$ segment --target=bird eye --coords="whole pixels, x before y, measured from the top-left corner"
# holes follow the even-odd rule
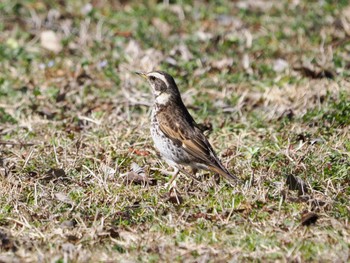
[[[154,81],[155,79],[155,77],[154,76],[150,76],[150,80]]]

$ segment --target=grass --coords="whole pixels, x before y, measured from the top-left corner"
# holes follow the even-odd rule
[[[347,1],[281,1],[277,3],[247,1],[233,2],[224,0],[212,2],[172,1],[114,2],[100,0],[88,5],[75,1],[4,1],[0,5],[0,231],[0,262],[97,262],[119,261],[144,262],[217,262],[238,261],[349,262],[350,242],[349,215],[350,182],[349,91],[349,5]],[[182,174],[177,183],[177,192],[168,192],[164,184],[170,179],[153,168],[167,168],[153,146],[149,131],[149,116],[152,99],[148,85],[131,72],[139,70],[148,71],[154,69],[165,70],[175,77],[185,102],[195,119],[209,128],[207,135],[225,165],[245,182],[233,187],[208,172],[198,173],[196,181]],[[55,31],[63,48],[56,52],[46,49],[41,42],[42,31]],[[146,176],[144,180],[129,180],[135,162]],[[307,213],[315,213],[319,219],[314,223],[305,221]],[[286,178],[292,178],[296,182],[292,187]]]

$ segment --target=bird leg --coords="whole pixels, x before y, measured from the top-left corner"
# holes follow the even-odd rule
[[[156,170],[160,172],[165,175],[170,176],[171,178],[169,182],[165,184],[166,188],[167,188],[170,190],[174,188],[176,188],[176,180],[178,176],[180,171],[187,176],[191,178],[198,183],[199,182],[200,182],[196,177],[195,179],[195,175],[198,170],[196,168],[192,168],[192,173],[188,172],[184,169],[179,166],[169,165],[174,168],[174,170],[170,172],[170,171],[163,169],[156,168],[152,168],[152,170]]]
[[[153,168],[151,169],[154,170],[158,171],[163,174],[171,177],[170,181],[168,183],[167,182],[165,186],[170,189],[174,187],[176,187],[176,183],[175,179],[176,179],[179,173],[180,169],[178,166],[171,165],[169,165],[175,169],[171,172],[165,169]]]
[[[195,168],[191,168],[191,171],[192,173],[187,172],[185,169],[181,169],[180,167],[180,171],[184,174],[191,178],[198,183],[200,182],[195,176],[197,171],[199,170]]]
[[[179,173],[180,169],[178,167],[174,167],[174,171],[171,174],[171,178],[169,182],[165,185],[168,190],[169,188],[169,192],[172,188],[176,188],[176,179]]]

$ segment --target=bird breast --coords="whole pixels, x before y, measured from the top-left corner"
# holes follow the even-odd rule
[[[157,110],[153,108],[151,119],[151,125],[150,129],[152,138],[155,146],[162,156],[164,158],[168,160],[170,160],[179,164],[188,164],[191,160],[191,158],[187,152],[180,146],[176,144],[173,140],[169,138],[164,134],[160,128],[159,123],[157,120],[157,115],[156,117]]]

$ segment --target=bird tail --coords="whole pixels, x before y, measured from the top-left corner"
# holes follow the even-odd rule
[[[237,183],[241,181],[238,177],[230,173],[226,168],[221,165],[219,166],[210,166],[207,168],[213,172],[217,173],[225,178],[229,181],[233,183]]]

